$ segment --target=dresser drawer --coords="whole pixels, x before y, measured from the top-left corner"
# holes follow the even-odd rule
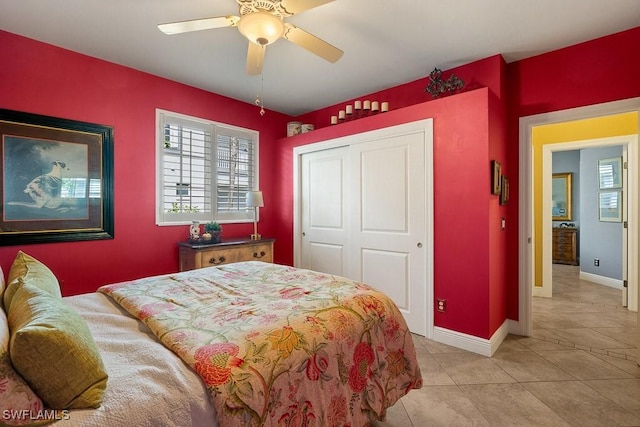
[[[245,261],[257,260],[267,262],[273,262],[273,253],[271,248],[271,244],[265,244],[261,245],[236,247],[231,247],[223,249],[205,250],[196,255],[200,257],[199,264],[202,267],[213,266]]]
[[[213,244],[203,245],[191,244],[187,242],[183,242],[179,243],[179,265],[180,271],[183,271],[207,267],[223,265],[237,262],[250,261],[254,260],[273,263],[273,249],[274,239],[266,239],[256,240],[240,239],[238,240],[226,240]]]

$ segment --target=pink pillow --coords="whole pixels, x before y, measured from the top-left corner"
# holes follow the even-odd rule
[[[7,319],[5,312],[0,309],[0,425],[7,425],[11,426],[18,425],[30,424],[35,421],[29,417],[37,417],[40,412],[44,409],[42,401],[31,389],[28,385],[13,368],[8,350],[9,338],[10,337]],[[14,413],[14,417],[10,416]]]

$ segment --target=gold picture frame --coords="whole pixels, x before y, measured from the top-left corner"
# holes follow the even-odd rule
[[[493,160],[491,164],[492,172],[492,191],[491,191],[493,195],[501,195],[502,183],[502,171],[501,164],[497,161]]]
[[[502,176],[501,188],[500,199],[500,205],[507,205],[509,201],[509,180],[506,176]]]
[[[566,173],[554,173],[552,176],[552,220],[557,221],[569,221],[573,220],[572,215],[572,177],[573,173],[568,172]]]

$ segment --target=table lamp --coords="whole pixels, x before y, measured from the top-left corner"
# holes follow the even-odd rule
[[[257,213],[258,213],[257,209],[264,206],[262,191],[250,191],[246,193],[246,206],[254,208],[254,232],[251,236],[251,240],[260,240],[261,238],[257,231]]]

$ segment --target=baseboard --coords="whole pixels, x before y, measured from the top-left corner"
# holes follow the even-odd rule
[[[579,275],[579,279],[591,282],[597,284],[621,290],[623,289],[623,285],[622,280],[615,279],[586,272],[580,271]]]
[[[434,327],[433,335],[433,339],[438,342],[469,351],[485,356],[491,357],[499,347],[509,332],[509,328],[508,321],[505,321],[492,336],[490,339],[486,339],[459,332],[439,327]]]
[[[528,336],[527,332],[523,330],[523,325],[518,321],[507,319],[505,323],[507,324],[508,335],[509,334],[523,336]]]

